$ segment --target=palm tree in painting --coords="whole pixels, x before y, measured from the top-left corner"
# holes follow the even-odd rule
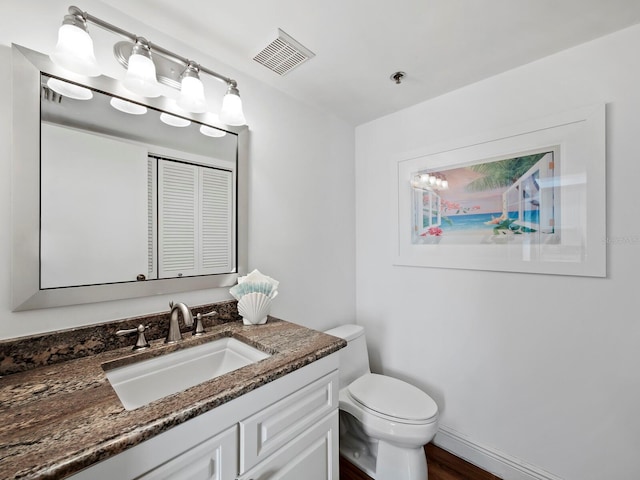
[[[483,175],[466,185],[466,190],[473,192],[478,192],[501,188],[509,187],[521,177],[548,152],[541,153],[492,162],[474,165],[469,167],[472,171]]]

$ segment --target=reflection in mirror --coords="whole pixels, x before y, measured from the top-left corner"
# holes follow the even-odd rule
[[[162,112],[43,74],[41,101],[41,184],[40,284],[42,289],[235,272],[234,186],[236,141],[235,135],[170,114]]]
[[[13,307],[18,310],[85,303],[233,285],[246,268],[246,173],[247,127],[220,127],[212,115],[182,113],[170,99],[145,99],[144,103],[128,97],[117,81],[104,76],[88,78],[65,72],[39,53],[13,44],[14,70],[14,142],[13,197]]]

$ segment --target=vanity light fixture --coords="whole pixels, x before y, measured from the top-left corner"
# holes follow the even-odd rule
[[[222,107],[220,114],[220,121],[228,125],[237,126],[245,125],[246,121],[243,112],[242,103],[237,86],[234,80],[233,84],[230,84],[227,92],[223,98]]]
[[[177,104],[185,110],[195,113],[202,113],[206,111],[206,102],[203,85],[199,75],[205,73],[228,85],[227,91],[223,99],[220,121],[231,126],[241,126],[246,123],[236,81],[107,22],[100,19],[71,5],[59,31],[58,45],[50,57],[54,63],[66,69],[81,75],[96,76],[100,74],[99,67],[93,52],[93,42],[87,31],[88,22],[129,40],[114,44],[114,53],[117,59],[128,70],[123,84],[134,93],[147,97],[157,97],[161,92],[160,82],[181,91]]]
[[[194,62],[190,62],[186,69],[182,75],[180,95],[177,102],[179,107],[189,112],[197,113],[201,113],[205,112],[207,106],[205,97],[203,84],[198,75],[199,68]]]
[[[130,91],[135,94],[151,98],[160,96],[161,91],[156,76],[156,70],[155,65],[151,57],[150,48],[146,39],[139,37],[133,47],[132,52],[128,60],[127,72],[123,81],[123,85]]]
[[[54,52],[50,55],[53,62],[62,67],[79,74],[92,77],[100,75],[99,67],[94,54],[93,42],[87,30],[86,20],[83,16],[71,11],[70,7],[68,15],[65,15],[62,25],[59,29],[58,34],[58,40]]]

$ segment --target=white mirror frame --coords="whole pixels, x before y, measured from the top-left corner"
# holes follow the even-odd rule
[[[113,95],[128,96],[117,80],[104,76],[87,78],[63,70],[52,63],[46,55],[12,43],[13,73],[13,134],[12,157],[12,310],[17,311],[89,303],[231,286],[236,283],[238,276],[247,273],[248,232],[247,228],[248,208],[247,176],[248,172],[248,128],[222,125],[207,114],[186,114],[177,112],[165,97],[146,99],[147,106],[189,117],[196,121],[219,127],[237,135],[237,218],[236,247],[238,271],[235,273],[85,286],[40,290],[40,140],[40,74],[44,73],[72,80]]]

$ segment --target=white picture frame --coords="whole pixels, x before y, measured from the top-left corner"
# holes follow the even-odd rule
[[[393,196],[395,203],[392,216],[393,246],[393,264],[400,266],[431,267],[602,277],[606,276],[606,205],[605,104],[559,113],[559,114],[459,141],[427,147],[423,151],[400,155],[392,161]],[[544,228],[517,214],[517,206],[505,207],[503,211],[511,210],[512,218],[505,223],[511,225],[500,230],[493,225],[501,221],[495,216],[483,218],[486,225],[476,231],[455,232],[443,224],[441,199],[453,194],[419,182],[431,175],[444,179],[447,172],[452,174],[476,165],[516,159],[533,154],[542,154],[550,152],[544,161],[556,167],[551,177],[536,182],[548,196],[553,190],[553,211],[547,215],[535,212],[535,220],[553,226]],[[528,195],[519,183],[508,195],[517,190],[520,196]],[[454,215],[470,212],[461,207]],[[447,218],[449,224],[455,224],[455,217]],[[522,180],[531,170],[513,183]],[[425,220],[426,216],[433,215],[433,219]]]

